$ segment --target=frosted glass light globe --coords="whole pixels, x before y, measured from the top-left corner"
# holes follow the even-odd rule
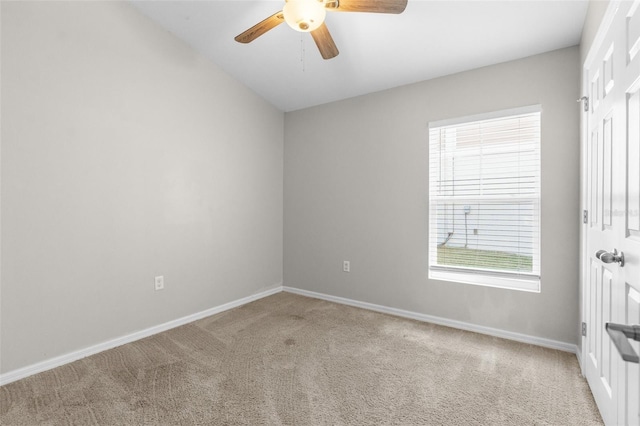
[[[284,18],[288,25],[295,30],[302,32],[309,32],[318,28],[323,22],[326,16],[326,10],[322,1],[314,0],[289,0],[285,5],[283,9]]]

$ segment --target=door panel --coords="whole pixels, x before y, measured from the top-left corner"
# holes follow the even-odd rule
[[[591,324],[592,331],[590,337],[587,341],[588,349],[588,362],[590,366],[597,371],[599,368],[599,360],[600,358],[597,353],[600,346],[599,343],[599,327],[596,325],[599,324],[598,315],[598,309],[590,309],[589,313],[588,324]],[[599,284],[598,286],[599,265],[591,258],[588,279],[588,306],[597,306],[599,298],[598,295]]]
[[[622,230],[620,238],[621,244],[620,250],[624,252],[626,263],[620,274],[620,279],[624,286],[624,304],[619,308],[624,314],[623,324],[640,324],[640,55],[635,55],[625,68],[622,80],[625,85],[623,95],[625,110],[623,133],[621,140],[621,174],[620,179],[624,204],[620,210],[625,212],[621,226]],[[621,386],[624,400],[619,409],[620,416],[624,416],[624,424],[639,424],[640,400],[640,371],[637,364],[624,363],[620,370]],[[637,11],[638,3],[634,3],[633,17],[627,16],[627,23],[634,22],[640,27],[640,15]],[[634,34],[634,46],[631,53],[638,47],[639,28]],[[630,341],[635,351],[640,354],[640,346],[638,342]]]
[[[636,58],[637,54],[640,50],[640,13],[637,13],[640,3],[639,1],[635,1],[629,10],[625,23],[627,48],[628,56],[628,61],[631,62]]]
[[[628,93],[627,102],[628,119],[629,126],[627,146],[627,151],[628,155],[626,167],[627,171],[628,204],[628,208],[626,212],[627,220],[627,231],[628,235],[640,236],[640,167],[637,166],[640,164],[640,129],[637,124],[640,117],[640,90],[635,89]]]
[[[637,402],[640,400],[640,380],[625,380],[625,399],[624,404],[626,408],[624,424],[633,425],[640,425],[640,420]],[[626,284],[626,324],[640,324],[640,292],[636,291],[633,287]],[[636,377],[640,377],[640,370],[638,364],[626,363],[625,366],[624,376],[628,378]],[[640,353],[640,342],[631,341],[630,342],[636,353]]]
[[[599,217],[598,213],[599,211],[599,188],[598,179],[599,175],[598,172],[600,160],[599,139],[598,127],[597,127],[591,131],[591,139],[589,155],[590,155],[590,168],[589,172],[590,176],[589,180],[590,184],[590,188],[589,192],[590,196],[590,221],[591,227],[597,226]]]
[[[612,152],[613,118],[611,116],[604,118],[603,127],[603,198],[603,230],[612,230],[612,171],[613,167],[612,160]]]
[[[613,74],[614,76],[613,60],[614,44],[611,44],[606,53],[603,59],[603,69],[604,97],[608,96],[612,90],[614,86],[614,82]]]
[[[602,308],[601,323],[598,324],[598,329],[603,337],[606,336],[602,341],[600,348],[601,354],[600,358],[601,360],[600,379],[606,391],[608,398],[613,398],[614,394],[613,389],[615,389],[615,375],[613,370],[616,366],[613,361],[616,350],[611,340],[605,330],[605,324],[613,321],[611,305],[613,298],[612,292],[614,287],[613,282],[613,273],[606,268],[602,268],[602,289],[601,298]]]
[[[587,305],[589,332],[584,343],[589,351],[584,367],[585,373],[604,420],[609,424],[617,424],[618,401],[617,377],[618,363],[614,348],[605,328],[606,322],[614,322],[614,308],[616,283],[618,273],[616,265],[604,265],[594,254],[599,250],[613,251],[617,237],[614,189],[615,191],[615,128],[618,112],[613,101],[616,95],[616,53],[614,41],[609,39],[602,44],[602,48],[592,66],[588,69],[589,95],[591,106],[588,121],[589,136],[587,173],[590,225],[586,233],[589,274],[589,294]]]
[[[586,125],[584,134],[588,139],[582,144],[586,147],[585,170],[585,200],[591,219],[584,229],[585,249],[583,283],[584,319],[588,324],[588,332],[583,342],[584,354],[584,371],[605,423],[609,425],[639,424],[640,390],[640,373],[638,365],[624,362],[605,330],[605,323],[640,324],[640,54],[640,1],[612,1],[607,14],[611,18],[609,27],[599,34],[599,42],[588,55],[589,62],[585,64],[583,90],[587,91],[591,102],[590,112],[585,113]],[[594,255],[600,250],[613,252],[614,248],[625,253],[625,266],[615,263],[606,264]],[[638,351],[640,346],[636,341],[631,344]]]

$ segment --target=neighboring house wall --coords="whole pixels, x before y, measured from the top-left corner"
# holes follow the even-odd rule
[[[574,47],[286,114],[285,131],[284,284],[293,287],[569,343],[577,343],[579,218],[579,108],[576,102],[579,91],[579,48]],[[428,122],[536,104],[542,105],[542,179],[541,294],[437,281],[427,279],[428,209]],[[351,273],[342,272],[342,260],[351,260]]]
[[[497,251],[532,257],[537,246],[529,235],[527,231],[535,217],[532,212],[533,207],[526,205],[510,204],[506,203],[493,205],[492,207],[501,209],[501,215],[496,215],[490,211],[486,211],[470,202],[451,205],[446,207],[447,212],[443,214],[438,224],[437,243],[446,247],[469,248],[476,250]],[[491,233],[490,237],[482,236]],[[510,225],[505,225],[506,221]]]
[[[2,68],[1,193],[2,205],[1,372],[7,372],[235,300],[282,283],[282,226],[283,114],[135,10],[128,2],[2,2],[1,41]],[[164,275],[165,289],[157,293],[153,289],[155,275]]]

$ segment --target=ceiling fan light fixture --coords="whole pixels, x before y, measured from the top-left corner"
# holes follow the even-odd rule
[[[284,18],[288,25],[296,31],[305,32],[310,32],[321,26],[326,16],[326,11],[324,3],[322,0],[288,0],[283,9]]]

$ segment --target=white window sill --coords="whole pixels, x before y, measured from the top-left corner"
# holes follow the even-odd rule
[[[519,278],[496,275],[493,275],[461,272],[457,271],[437,270],[430,269],[428,276],[429,279],[461,283],[481,286],[492,287],[531,292],[540,293],[540,277],[525,277]]]

